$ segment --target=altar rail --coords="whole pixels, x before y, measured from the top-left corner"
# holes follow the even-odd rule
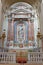
[[[43,52],[29,52],[28,55],[28,62],[31,63],[31,62],[34,63],[34,62],[37,63],[43,63]]]
[[[12,53],[6,52],[0,52],[0,63],[15,63],[16,61],[16,53]]]
[[[16,52],[14,53],[4,52],[0,52],[0,63],[16,63]],[[43,52],[29,52],[28,54],[28,58],[27,63],[32,63],[30,62],[35,63],[43,63]]]

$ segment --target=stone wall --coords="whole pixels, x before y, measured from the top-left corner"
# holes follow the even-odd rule
[[[0,33],[1,35],[1,31],[2,23],[1,25],[2,21],[1,23],[1,18],[2,12],[1,14],[2,10],[2,5],[1,0],[0,1]]]

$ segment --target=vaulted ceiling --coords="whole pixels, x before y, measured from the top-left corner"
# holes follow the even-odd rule
[[[37,9],[37,7],[41,1],[42,0],[1,0],[3,5],[3,9],[5,10],[11,6],[13,4],[19,2],[25,2],[30,4],[31,5],[36,7]]]

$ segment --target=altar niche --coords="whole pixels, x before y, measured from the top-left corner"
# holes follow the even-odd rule
[[[25,36],[25,26],[22,22],[18,24],[17,27],[17,39],[18,43],[23,43],[24,42],[26,37]]]
[[[14,19],[10,21],[8,21],[8,32],[7,43],[8,41],[7,46],[12,46],[12,44],[14,48],[16,46],[17,48],[17,46],[21,47],[26,46],[31,46],[33,44],[28,42],[31,40],[32,42],[34,39],[34,22],[32,22],[29,20],[25,18],[22,19],[18,18],[16,19]]]
[[[28,22],[26,21],[15,21],[14,24],[14,43],[19,43],[20,44],[24,43],[28,43],[28,30],[29,26],[28,28]]]

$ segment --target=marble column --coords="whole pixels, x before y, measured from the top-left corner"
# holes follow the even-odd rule
[[[11,40],[14,41],[14,19],[12,19],[11,26]]]
[[[8,19],[8,30],[7,41],[10,41],[11,39],[11,21],[12,20]]]
[[[29,34],[28,35],[30,36],[28,37],[30,41],[34,40],[34,23],[29,20],[28,19],[29,23]]]

